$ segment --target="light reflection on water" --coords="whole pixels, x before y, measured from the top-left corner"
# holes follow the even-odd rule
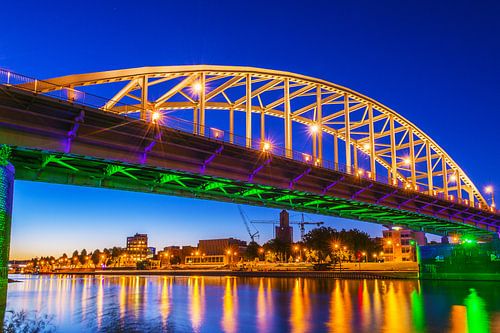
[[[500,332],[500,293],[495,282],[440,282],[404,280],[353,280],[211,277],[125,276],[62,276],[11,276],[23,282],[8,285],[7,310],[35,310],[42,314],[53,315],[55,325],[60,332],[229,332],[378,332]]]

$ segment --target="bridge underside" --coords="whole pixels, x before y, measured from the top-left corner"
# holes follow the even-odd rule
[[[13,147],[9,161],[16,167],[16,179],[136,191],[198,198],[288,209],[391,225],[397,225],[436,234],[465,234],[485,238],[499,232],[500,218],[497,214],[354,176],[216,140],[66,102],[17,90],[11,87],[4,87],[0,92],[0,143]]]
[[[492,233],[466,224],[452,224],[448,221],[403,210],[325,195],[317,195],[308,192],[280,188],[218,177],[208,176],[172,170],[147,167],[108,161],[92,158],[68,155],[60,156],[54,155],[54,162],[62,157],[62,164],[56,163],[40,168],[48,153],[38,150],[16,149],[11,159],[16,168],[16,179],[52,183],[106,188],[213,200],[292,210],[339,217],[383,224],[404,225],[410,228],[436,234],[458,233],[483,237]],[[111,169],[118,170],[109,176]]]

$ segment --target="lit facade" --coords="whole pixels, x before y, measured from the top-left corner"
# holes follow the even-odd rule
[[[192,256],[187,256],[185,259],[185,264],[188,265],[208,265],[206,266],[213,265],[215,266],[220,265],[224,265],[229,263],[230,257],[226,255],[196,255]]]
[[[384,261],[389,262],[416,261],[416,245],[425,245],[426,243],[425,233],[397,227],[383,231],[383,237],[382,241]]]
[[[134,261],[141,261],[146,259],[149,253],[148,244],[148,238],[147,234],[140,234],[136,233],[135,235],[127,238],[127,253],[129,257]]]

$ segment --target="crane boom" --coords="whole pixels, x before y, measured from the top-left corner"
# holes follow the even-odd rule
[[[256,236],[258,239],[259,235],[259,231],[257,229],[256,232],[252,233],[248,222],[248,219],[245,213],[240,205],[238,205],[238,209],[240,213],[240,215],[243,221],[247,231],[250,237],[252,242],[256,242],[255,241]]]

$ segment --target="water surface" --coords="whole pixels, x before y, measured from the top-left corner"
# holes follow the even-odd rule
[[[405,280],[343,280],[300,278],[173,277],[151,276],[26,276],[10,276],[22,282],[9,284],[7,296],[7,312],[24,310],[39,315],[50,315],[57,332],[337,332],[500,332],[500,291],[496,282],[440,282]]]

